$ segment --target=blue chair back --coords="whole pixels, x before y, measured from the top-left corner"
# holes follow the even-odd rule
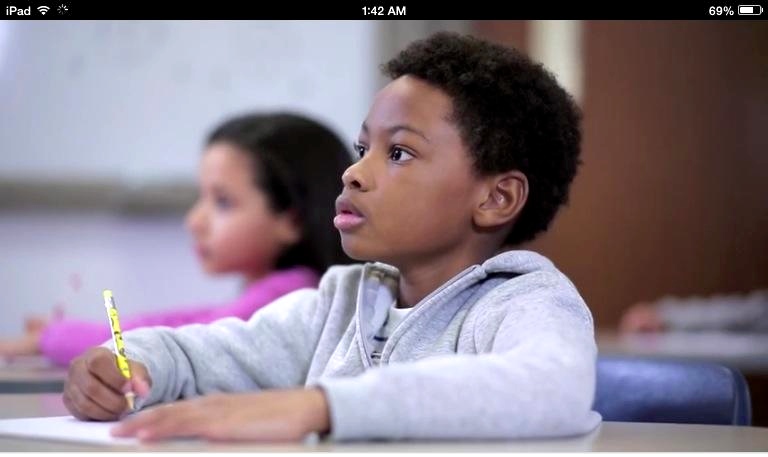
[[[624,356],[599,356],[597,366],[597,384],[594,408],[607,421],[679,423],[702,424],[751,425],[751,406],[748,386],[743,376],[738,370],[710,362]]]

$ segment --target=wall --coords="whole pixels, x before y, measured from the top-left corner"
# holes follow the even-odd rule
[[[573,186],[571,204],[559,216],[550,232],[530,246],[552,257],[580,288],[595,314],[598,327],[614,327],[623,309],[635,301],[654,299],[666,294],[708,294],[718,292],[743,292],[768,285],[768,69],[768,25],[764,22],[588,21],[583,23],[584,75],[584,123],[583,166]],[[520,43],[520,23],[510,23],[508,32],[498,23],[476,23],[477,32],[498,41],[513,44]]]
[[[178,179],[192,180],[196,176],[197,159],[204,134],[223,117],[242,110],[280,108],[301,110],[322,119],[350,141],[355,137],[373,91],[375,29],[372,22],[356,21],[2,21],[0,29],[0,178],[103,179],[140,183]]]

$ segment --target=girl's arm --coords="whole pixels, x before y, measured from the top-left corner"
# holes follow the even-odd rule
[[[303,267],[276,272],[251,285],[241,297],[231,304],[189,308],[178,308],[166,311],[148,313],[124,320],[122,327],[123,331],[145,327],[159,326],[176,327],[197,323],[209,323],[225,317],[236,317],[243,320],[249,319],[253,313],[281,296],[298,289],[317,286],[317,274]],[[102,344],[111,337],[108,325],[104,322],[91,322],[76,320],[61,320],[50,324],[42,331],[39,343],[40,352],[55,364],[65,365],[89,348]]]

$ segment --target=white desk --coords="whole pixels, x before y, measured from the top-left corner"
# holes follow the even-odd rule
[[[597,333],[598,348],[601,355],[627,355],[653,357],[680,358],[711,361],[734,367],[746,374],[768,374],[768,334],[747,334],[712,332],[670,332],[623,335],[609,331]]]
[[[168,443],[149,446],[125,447],[112,447],[0,437],[0,451],[63,451],[67,452],[124,450],[145,451],[191,451],[221,452],[232,451],[273,452],[291,451],[296,452],[326,451],[347,452],[514,452],[538,451],[559,452],[607,451],[768,451],[768,428],[694,425],[604,422],[597,430],[586,436],[565,439],[498,442],[462,442],[332,443],[324,442],[308,445],[207,444],[191,444]],[[0,395],[0,414],[4,417],[27,417],[60,415],[67,414],[59,395],[53,394]]]

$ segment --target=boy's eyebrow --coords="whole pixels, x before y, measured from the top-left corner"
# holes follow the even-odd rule
[[[413,133],[423,138],[426,142],[431,143],[428,137],[421,131],[415,128],[408,125],[402,124],[397,124],[386,129],[389,134],[392,135],[398,131],[403,130]],[[364,133],[368,134],[369,130],[367,125],[364,121],[361,128]]]

